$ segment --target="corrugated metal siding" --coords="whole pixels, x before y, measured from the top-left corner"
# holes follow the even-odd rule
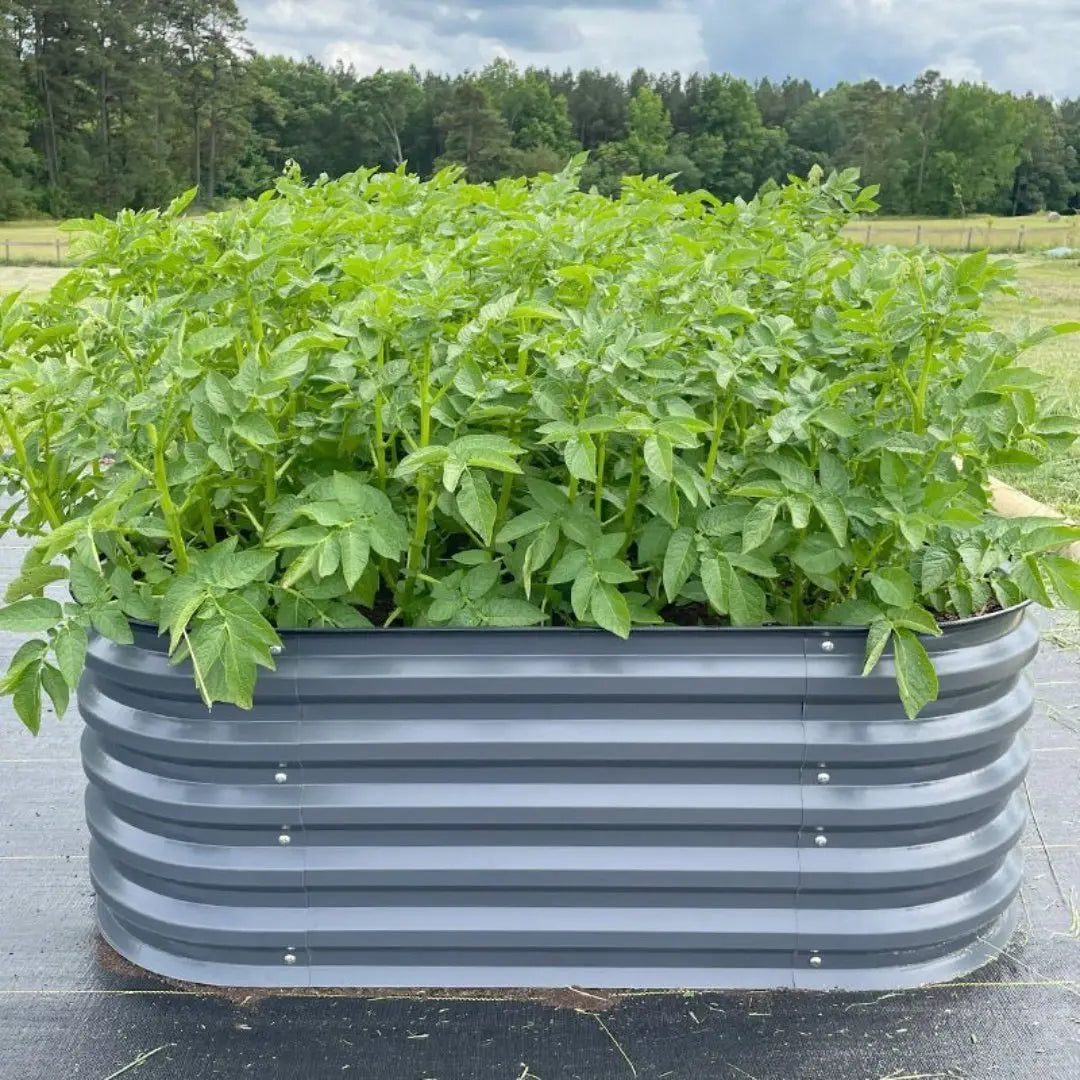
[[[1016,844],[1026,816],[1019,788],[1028,762],[1022,729],[1034,700],[1024,671],[1038,644],[1033,622],[1018,610],[953,626],[931,646],[943,696],[914,723],[902,715],[888,658],[869,679],[859,677],[865,635],[853,630],[636,630],[628,642],[588,630],[426,630],[287,633],[277,672],[261,678],[254,710],[201,706],[187,669],[170,667],[158,638],[141,630],[135,647],[94,640],[81,693],[92,873],[104,934],[127,957],[164,975],[213,983],[257,986],[490,985],[898,987],[951,976],[978,966],[1006,942],[1021,874]]]

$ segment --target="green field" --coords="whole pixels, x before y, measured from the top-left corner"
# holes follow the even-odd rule
[[[1022,297],[998,301],[991,310],[1001,328],[1012,328],[1025,318],[1034,326],[1080,319],[1080,259],[1052,260],[1034,255],[1016,258]],[[1080,334],[1055,339],[1040,346],[1028,353],[1027,362],[1051,377],[1043,393],[1054,408],[1080,417]],[[1079,442],[1074,450],[1033,472],[1008,473],[1003,478],[1036,498],[1055,506],[1071,516],[1080,518],[1080,446]],[[45,266],[0,266],[0,294],[22,287],[32,292],[45,290],[65,272],[62,268]],[[27,229],[45,237],[56,227],[38,224]],[[0,226],[0,247],[6,230],[10,226]]]
[[[1017,258],[1021,298],[997,301],[993,307],[994,318],[1003,329],[1012,329],[1023,320],[1028,320],[1033,327],[1069,321],[1080,321],[1080,260],[1056,260],[1034,257]],[[1024,362],[1051,377],[1043,391],[1044,400],[1054,409],[1080,418],[1080,334],[1071,334],[1047,342],[1028,352]],[[1071,451],[1034,471],[1005,473],[1002,478],[1036,498],[1058,508],[1070,516],[1080,519],[1080,444],[1079,440]]]
[[[947,218],[903,218],[875,217],[850,224],[844,232],[851,238],[874,244],[893,244],[907,246],[920,243],[941,249],[956,250],[976,250],[985,248],[995,252],[1027,252],[1059,247],[1080,247],[1080,215],[1066,216],[1052,222],[1043,214],[1016,217],[992,217],[985,215],[972,215],[965,219]]]
[[[26,264],[41,263],[54,265],[66,259],[69,235],[58,228],[58,222],[36,220],[26,221],[0,222],[0,264]]]

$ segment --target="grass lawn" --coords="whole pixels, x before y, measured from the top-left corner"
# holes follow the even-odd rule
[[[965,219],[933,218],[874,217],[849,225],[844,232],[851,238],[875,244],[889,243],[903,246],[919,243],[942,249],[973,250],[984,248],[997,252],[1011,252],[1041,250],[1060,246],[1080,247],[1080,215],[1063,216],[1057,222],[1049,221],[1044,213],[1026,216],[1005,218],[986,215],[972,215]]]
[[[1056,260],[1028,257],[1017,260],[1022,298],[1001,300],[991,310],[1000,327],[1010,329],[1026,318],[1035,327],[1051,323],[1080,320],[1080,260]],[[1047,374],[1051,380],[1042,391],[1044,398],[1053,409],[1080,417],[1080,333],[1048,341],[1026,354],[1025,363]],[[1034,471],[1013,471],[1002,475],[1003,479],[1038,499],[1058,508],[1070,516],[1080,519],[1080,444],[1079,440],[1072,450]]]
[[[5,263],[38,263],[55,264],[66,257],[69,234],[60,231],[57,222],[39,220],[0,222],[0,267]]]

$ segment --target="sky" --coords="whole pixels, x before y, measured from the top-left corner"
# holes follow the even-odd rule
[[[998,88],[1068,97],[1080,95],[1080,0],[573,0],[567,4],[556,0],[238,0],[248,23],[248,38],[259,51],[350,63],[362,74],[384,68],[416,67],[451,73],[480,68],[496,56],[554,69],[593,67],[630,73],[633,69],[730,72],[751,79],[792,75],[807,78],[820,87],[869,78],[892,84],[911,81],[922,69],[935,68],[950,78],[984,81]]]

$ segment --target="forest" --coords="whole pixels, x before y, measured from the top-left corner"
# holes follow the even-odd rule
[[[449,163],[460,163],[471,180],[485,180],[557,170],[577,151],[591,152],[582,183],[615,194],[625,174],[676,174],[680,189],[706,188],[723,199],[752,196],[762,185],[811,169],[859,166],[864,182],[880,184],[883,213],[963,217],[975,213],[1013,215],[1045,210],[1072,213],[1080,206],[1080,101],[1021,96],[925,71],[906,85],[885,86],[871,80],[821,89],[797,78],[751,83],[727,74],[524,70],[501,58],[478,71],[454,75],[408,70],[361,76],[351,68],[257,54],[245,39],[245,21],[231,0],[0,0],[0,220],[36,216],[65,217],[160,205],[180,191],[197,185],[203,206],[258,193],[293,159],[308,176],[337,176],[361,166],[400,167],[426,175]]]

